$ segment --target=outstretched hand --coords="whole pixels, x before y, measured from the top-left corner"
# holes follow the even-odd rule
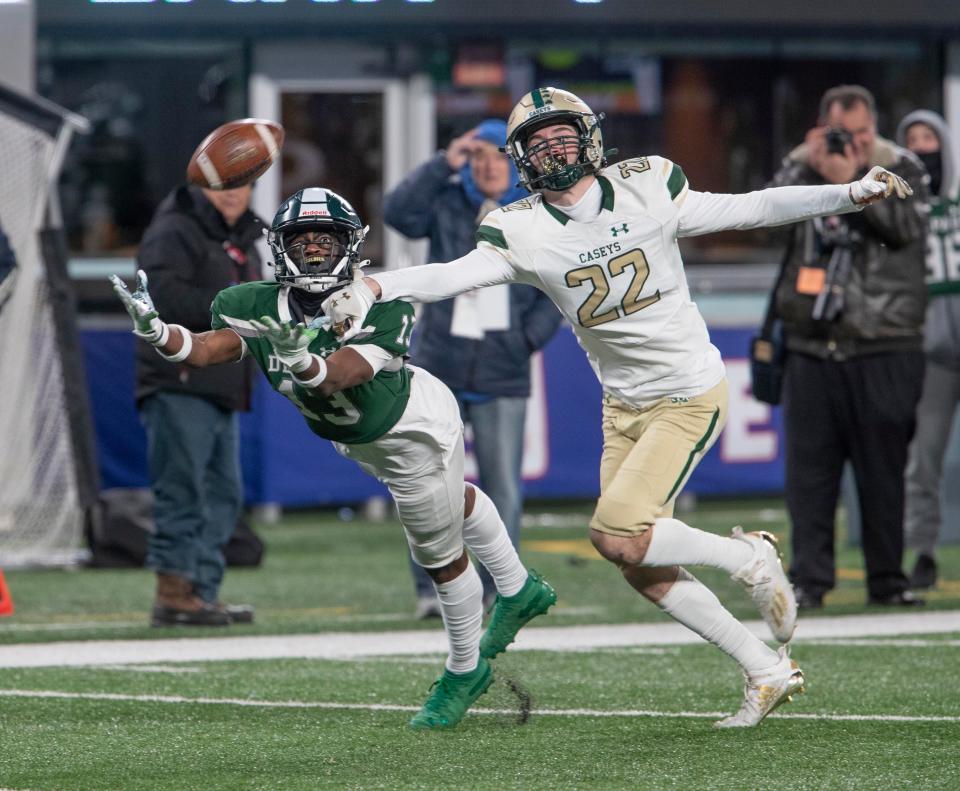
[[[134,334],[152,344],[156,346],[163,346],[169,336],[169,331],[167,325],[159,319],[158,313],[148,290],[148,281],[147,276],[143,270],[137,270],[136,277],[137,286],[133,293],[129,291],[124,283],[118,275],[112,274],[109,278],[113,285],[113,289],[123,304],[134,323]]]
[[[319,330],[314,326],[309,327],[302,323],[294,324],[290,322],[278,322],[269,316],[264,316],[258,321],[251,321],[251,325],[260,335],[269,341],[277,357],[284,366],[297,373],[301,372],[310,367],[312,361],[308,346],[317,337]]]
[[[857,205],[868,205],[892,196],[895,194],[898,199],[904,199],[913,195],[913,191],[909,184],[901,177],[879,166],[874,166],[864,177],[858,181],[851,183],[849,192],[851,200]]]

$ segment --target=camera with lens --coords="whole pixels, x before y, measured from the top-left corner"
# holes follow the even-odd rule
[[[828,154],[835,154],[844,155],[847,144],[852,144],[853,139],[851,133],[842,127],[832,127],[827,130],[825,134],[826,149]]]

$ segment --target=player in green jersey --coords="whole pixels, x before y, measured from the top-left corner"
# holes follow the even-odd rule
[[[537,573],[524,568],[490,499],[478,488],[463,482],[464,453],[462,427],[456,399],[444,385],[427,372],[405,363],[415,318],[409,303],[383,302],[368,313],[364,327],[347,342],[335,333],[322,314],[321,303],[334,290],[350,283],[364,262],[358,260],[366,229],[346,199],[324,188],[309,188],[292,195],[278,210],[268,236],[278,281],[241,284],[219,292],[212,305],[212,331],[196,334],[161,320],[151,301],[145,275],[138,271],[138,288],[132,293],[113,275],[114,288],[134,321],[134,333],[149,342],[170,362],[196,367],[235,362],[252,355],[274,389],[295,403],[313,432],[332,441],[336,450],[385,484],[394,497],[413,558],[434,580],[450,645],[445,670],[410,726],[421,729],[453,727],[494,680],[489,660],[505,649],[525,623],[548,610],[557,594]],[[490,571],[499,593],[494,615],[482,637],[482,585],[464,546]]]

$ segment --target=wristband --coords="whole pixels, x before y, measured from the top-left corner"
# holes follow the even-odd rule
[[[318,362],[319,366],[319,370],[317,374],[308,380],[303,380],[294,375],[295,382],[300,386],[307,389],[311,389],[320,385],[325,379],[327,375],[328,369],[324,359],[316,354],[311,354],[310,357]]]
[[[164,346],[169,339],[169,329],[168,325],[157,318],[154,318],[151,323],[151,328],[149,332],[145,333],[138,330],[135,325],[133,332],[134,335],[156,347]],[[154,320],[159,326],[159,336],[155,339],[151,338],[156,331],[153,325]]]
[[[307,370],[311,367],[313,359],[316,355],[306,352],[301,356],[290,362],[285,361],[281,357],[281,361],[294,373],[301,373]]]
[[[170,362],[177,363],[181,362],[187,358],[192,350],[193,342],[191,333],[185,328],[179,325],[169,325],[179,329],[183,343],[179,351],[172,354],[167,354],[160,349],[162,344],[156,345],[156,350],[159,355]],[[168,325],[164,325],[164,333],[169,340],[169,332]]]

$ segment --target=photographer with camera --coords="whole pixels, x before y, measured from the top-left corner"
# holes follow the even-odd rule
[[[925,310],[924,247],[928,195],[924,167],[912,153],[877,135],[875,102],[871,93],[859,85],[842,85],[829,89],[820,100],[819,125],[807,133],[805,143],[790,153],[772,182],[778,186],[850,182],[878,164],[907,180],[915,193],[905,201],[875,203],[859,213],[811,220],[792,226],[775,306],[783,327],[787,352],[782,397],[786,444],[786,500],[792,526],[791,577],[800,608],[819,608],[835,582],[834,521],[844,463],[850,460],[857,480],[869,604],[911,606],[924,603],[912,595],[902,569],[904,492],[903,476],[923,378],[922,330]]]

